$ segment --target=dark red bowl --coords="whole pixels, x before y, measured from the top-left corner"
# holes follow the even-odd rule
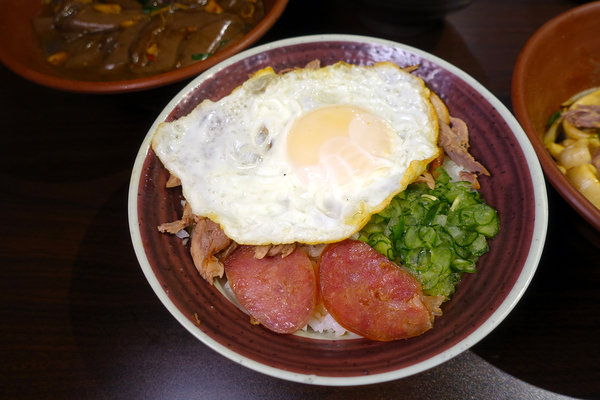
[[[121,93],[145,90],[166,85],[196,76],[208,68],[249,47],[264,35],[279,18],[287,5],[288,0],[264,0],[266,14],[262,21],[238,42],[203,61],[197,62],[186,67],[155,75],[136,79],[113,81],[94,81],[72,80],[59,76],[55,70],[47,63],[32,27],[32,19],[40,13],[42,8],[43,0],[1,0],[0,5],[0,62],[17,74],[29,80],[42,85],[57,89],[74,92],[89,93]]]
[[[588,88],[600,86],[600,1],[596,1],[572,9],[559,15],[546,23],[531,37],[520,52],[513,72],[511,93],[514,112],[534,147],[546,176],[552,185],[575,210],[596,229],[600,231],[600,211],[577,190],[559,169],[544,145],[542,139],[550,116],[559,109],[561,104],[575,94]]]
[[[514,118],[494,96],[462,71],[427,53],[396,43],[372,38],[342,35],[321,35],[280,41],[243,52],[207,71],[187,86],[164,110],[148,133],[135,162],[129,193],[129,216],[132,241],[143,271],[159,298],[180,323],[200,340],[224,356],[255,370],[292,381],[331,385],[352,385],[373,383],[404,377],[438,365],[474,345],[502,321],[521,297],[535,272],[544,245],[547,222],[547,200],[542,171],[529,141]],[[478,273],[464,277],[453,299],[443,306],[444,315],[437,320],[433,329],[419,337],[395,342],[376,342],[363,339],[332,340],[300,335],[280,335],[250,324],[247,317],[216,288],[207,284],[197,273],[188,251],[177,238],[159,233],[156,228],[162,222],[177,219],[181,209],[180,191],[164,189],[168,174],[150,148],[150,139],[158,123],[185,115],[204,99],[217,100],[247,79],[248,74],[270,65],[277,71],[306,64],[315,58],[327,65],[342,60],[359,65],[387,60],[402,66],[419,64],[418,75],[447,102],[451,113],[467,122],[471,131],[472,153],[492,171],[492,177],[481,179],[482,193],[490,204],[498,210],[500,218],[500,234],[490,242],[490,251],[479,260]]]

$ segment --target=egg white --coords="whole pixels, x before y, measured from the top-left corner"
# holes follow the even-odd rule
[[[229,237],[241,244],[325,243],[343,240],[362,228],[373,214],[383,209],[395,194],[400,192],[425,170],[427,164],[440,153],[437,144],[438,124],[429,97],[429,92],[421,79],[388,62],[367,66],[357,66],[342,62],[317,69],[299,69],[277,75],[270,67],[259,71],[229,95],[216,102],[205,100],[189,114],[175,121],[160,124],[152,139],[153,149],[166,168],[181,180],[183,193],[195,214],[208,217],[219,224]],[[287,143],[287,135],[295,121],[312,111],[337,105],[364,110],[383,121],[389,145],[385,154],[375,156],[375,167],[354,175],[350,164],[350,180],[340,180],[327,174],[303,176],[291,160]]]

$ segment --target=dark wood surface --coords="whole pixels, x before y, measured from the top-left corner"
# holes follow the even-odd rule
[[[141,93],[97,96],[59,92],[32,84],[0,66],[0,176],[4,184],[0,198],[0,398],[15,399],[64,398],[85,399],[243,399],[316,398],[337,399],[552,398],[551,392],[581,398],[600,398],[600,308],[600,235],[584,222],[549,185],[550,220],[547,243],[538,271],[522,300],[496,330],[467,352],[432,370],[402,380],[357,388],[330,388],[293,383],[266,376],[227,360],[195,339],[168,313],[151,290],[138,265],[130,241],[127,220],[127,191],[134,158],[146,132],[163,107],[187,82]],[[524,42],[542,23],[579,3],[565,0],[478,0],[423,32],[390,29],[382,24],[367,26],[353,7],[342,1],[292,0],[281,19],[259,43],[293,36],[318,33],[351,33],[382,37],[417,47],[449,61],[474,77],[510,108],[510,84],[513,65]]]

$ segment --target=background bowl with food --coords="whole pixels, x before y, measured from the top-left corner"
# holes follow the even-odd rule
[[[433,367],[469,348],[498,325],[519,300],[536,270],[546,236],[547,208],[543,174],[531,145],[515,119],[495,97],[462,71],[429,54],[398,43],[366,37],[343,35],[321,35],[287,39],[247,50],[211,68],[184,88],[156,119],[138,153],[132,175],[129,196],[130,230],[135,251],[145,276],[164,305],[185,328],[220,354],[255,370],[285,379],[315,384],[344,385],[365,384],[400,378]],[[462,170],[450,171],[456,180],[443,173],[430,173],[440,154],[429,141],[426,127],[421,139],[410,138],[412,160],[398,177],[396,197],[376,200],[389,206],[369,208],[366,195],[362,204],[368,218],[337,218],[358,228],[325,240],[339,244],[324,246],[316,239],[301,239],[306,232],[287,222],[289,204],[300,204],[302,195],[282,201],[284,194],[269,197],[269,183],[263,179],[257,189],[266,191],[260,206],[286,218],[268,221],[246,212],[246,218],[271,229],[290,236],[274,247],[249,234],[246,228],[236,231],[226,219],[235,215],[246,194],[253,197],[257,188],[244,185],[243,180],[263,163],[273,168],[282,165],[265,155],[273,153],[295,133],[269,140],[276,124],[262,117],[269,114],[274,121],[318,104],[329,104],[302,115],[301,121],[310,125],[312,118],[332,121],[349,114],[356,127],[351,136],[361,138],[362,127],[387,127],[375,117],[362,114],[372,109],[363,93],[381,94],[370,99],[383,108],[412,96],[405,121],[433,121],[433,131],[457,128],[463,121],[469,132],[468,141],[460,141],[457,148],[444,145],[444,151],[471,163],[467,169],[480,172],[461,175]],[[240,260],[246,260],[251,270],[261,270],[265,264],[254,259],[270,256],[276,270],[283,254],[319,265],[318,271],[297,267],[298,275],[310,301],[315,278],[331,315],[346,330],[336,331],[335,325],[300,327],[307,319],[297,313],[291,330],[281,330],[262,313],[271,309],[248,301],[255,297],[235,288],[236,282],[249,280],[238,275]],[[405,318],[393,318],[385,311],[364,329],[360,325],[369,313],[355,322],[335,288],[352,286],[351,260],[338,265],[337,254],[349,254],[348,247],[355,253],[369,253],[369,259],[407,259],[403,272],[385,262],[376,261],[372,301],[387,302],[393,292],[378,284],[388,280],[398,283],[408,295],[399,302],[421,319],[422,327],[415,335],[399,329],[400,336],[385,336],[389,329],[376,324]],[[254,104],[236,117],[242,126],[256,122],[252,140],[226,140],[199,158],[183,155],[188,147],[176,145],[188,125],[210,125],[214,133],[237,112],[238,97],[247,99],[242,104]],[[200,172],[200,177],[218,183],[217,175],[238,186],[224,184],[226,192],[238,200],[222,202],[225,208],[205,215],[193,197],[199,191],[187,189],[188,175],[197,175],[191,168],[169,164],[169,152],[176,149],[175,164],[212,157],[216,175]],[[199,262],[193,252],[194,233],[201,226],[201,232],[217,231],[225,245],[211,248]],[[232,175],[226,175],[218,154],[229,154],[244,166]],[[344,207],[334,208],[334,197],[315,195],[316,209],[342,212]],[[387,80],[388,84],[353,90],[356,82]],[[365,146],[378,154],[387,154],[377,147],[388,142],[385,137]],[[213,184],[199,201],[224,195]],[[275,178],[292,192],[288,173]],[[401,241],[385,241],[391,231],[403,233]],[[209,142],[204,136],[198,143],[219,143],[221,135],[216,133]],[[417,214],[422,215],[425,225],[414,229]],[[410,212],[411,220],[403,219],[406,207],[424,212]],[[469,234],[458,226],[464,223],[476,230]],[[394,85],[404,88],[399,100],[395,89],[387,92]],[[270,282],[251,283],[263,290]],[[447,208],[439,200],[445,196],[451,200]],[[331,84],[339,73],[344,84]],[[231,249],[231,238],[244,244]],[[196,216],[184,211],[190,203]],[[320,180],[315,171],[306,178]],[[394,129],[402,129],[404,122],[398,121]],[[417,99],[422,95],[430,99],[422,103]],[[466,260],[468,250],[476,259]],[[341,102],[337,92],[346,91]],[[355,155],[356,146],[347,150]],[[339,283],[337,277],[350,278]]]
[[[18,1],[8,0],[0,3],[0,61],[16,73],[34,82],[61,90],[89,93],[115,93],[137,91],[161,86],[193,77],[211,66],[248,47],[262,37],[277,20],[287,5],[287,0],[241,0],[221,1],[187,0],[176,2],[158,0],[72,1],[55,0],[45,1],[32,0]]]
[[[521,51],[514,68],[511,94],[514,113],[530,139],[539,158],[547,179],[566,201],[586,220],[595,228],[600,230],[600,144],[598,136],[600,129],[600,40],[597,21],[600,16],[600,2],[592,2],[574,8],[548,21],[531,37]]]

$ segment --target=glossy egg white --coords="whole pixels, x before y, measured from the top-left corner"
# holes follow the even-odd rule
[[[373,214],[383,209],[391,199],[424,171],[428,163],[438,155],[437,139],[438,127],[428,90],[421,79],[390,63],[378,63],[372,66],[358,66],[340,62],[329,67],[297,69],[279,75],[269,68],[259,71],[229,95],[216,102],[205,100],[189,114],[177,120],[160,124],[152,139],[153,149],[167,169],[181,180],[183,193],[195,214],[208,217],[219,224],[229,237],[241,244],[326,243],[345,239],[360,230]]]

